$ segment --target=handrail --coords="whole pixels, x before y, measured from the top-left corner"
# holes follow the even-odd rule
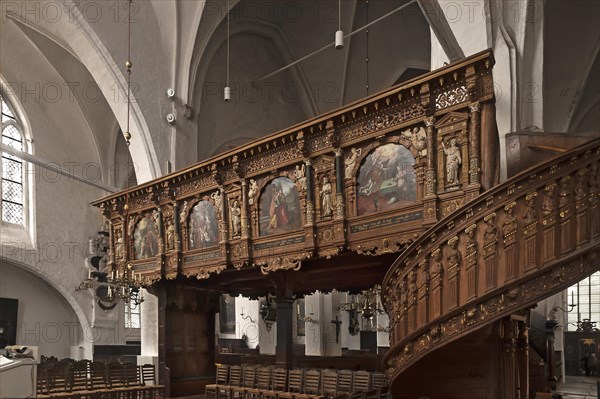
[[[387,273],[382,285],[383,303],[390,317],[390,349],[385,358],[385,365],[391,380],[431,351],[507,314],[535,303],[548,294],[562,289],[598,268],[595,264],[600,253],[600,218],[599,181],[600,139],[596,139],[539,165],[532,167],[477,197],[441,220],[410,245],[397,259]]]

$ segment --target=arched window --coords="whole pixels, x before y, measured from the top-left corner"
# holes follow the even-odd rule
[[[25,217],[26,213],[25,205],[26,194],[25,169],[26,165],[24,161],[15,155],[2,151],[1,156],[2,160],[1,165],[1,181],[0,185],[1,193],[1,198],[0,205],[2,222],[20,225],[25,225]],[[4,147],[9,147],[19,151],[26,151],[22,126],[13,110],[8,103],[3,93],[0,93],[2,125],[1,126],[1,142]]]

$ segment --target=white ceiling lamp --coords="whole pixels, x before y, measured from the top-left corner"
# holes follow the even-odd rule
[[[231,89],[229,85],[229,81],[230,57],[230,17],[229,0],[227,2],[227,44],[226,77],[226,85],[224,89],[224,101],[228,103],[231,99]]]
[[[341,29],[341,0],[338,0],[338,29],[335,34],[335,49],[339,50],[343,49],[344,43],[344,34],[342,30]]]

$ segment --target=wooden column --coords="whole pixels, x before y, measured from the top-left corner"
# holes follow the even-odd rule
[[[471,113],[470,118],[469,141],[469,184],[474,185],[479,185],[480,168],[479,164],[480,156],[480,105],[478,101],[469,105],[469,108]]]
[[[511,315],[500,321],[500,335],[502,350],[501,356],[500,383],[500,399],[512,399],[519,398],[517,383],[517,360],[516,356],[517,344],[517,326]]]
[[[295,314],[294,309],[294,299],[286,297],[277,297],[275,300],[277,307],[277,325],[277,340],[275,360],[277,367],[288,369],[293,368],[293,318]]]

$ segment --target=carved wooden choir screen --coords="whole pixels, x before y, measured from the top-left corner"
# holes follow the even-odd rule
[[[497,170],[497,134],[494,121],[493,56],[489,50],[340,109],[230,151],[208,162],[202,162],[175,173],[94,202],[101,209],[111,226],[111,267],[120,268],[129,263],[149,281],[184,275],[204,279],[229,267],[240,269],[252,265],[260,267],[265,274],[275,270],[298,270],[303,260],[320,257],[332,257],[346,250],[369,255],[399,252],[435,222],[494,184]]]

